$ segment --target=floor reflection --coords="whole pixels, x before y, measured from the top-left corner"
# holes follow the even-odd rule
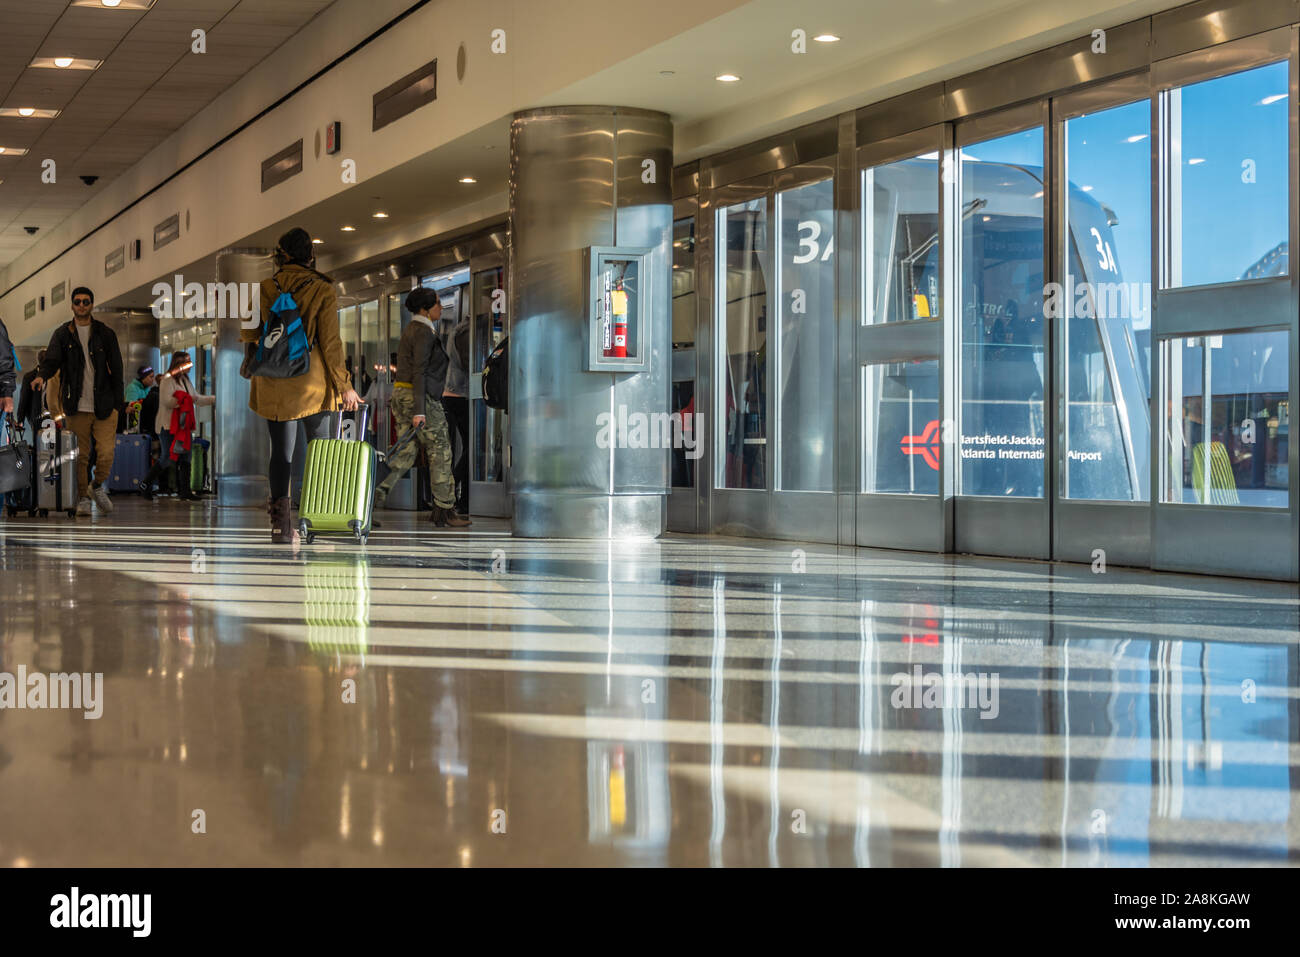
[[[0,708],[0,864],[339,864],[1010,865],[1281,864],[1297,860],[1295,767],[1300,764],[1296,587],[1279,584],[962,558],[810,546],[795,564],[788,544],[684,537],[633,545],[511,540],[504,524],[477,520],[472,533],[441,534],[398,516],[362,551],[345,544],[272,550],[255,515],[125,502],[108,523],[13,521],[0,526],[0,671],[103,672],[104,716],[87,722],[81,713]]]

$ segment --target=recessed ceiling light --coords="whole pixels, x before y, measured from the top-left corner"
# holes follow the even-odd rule
[[[841,38],[836,35],[828,33],[820,34],[814,37],[814,41],[825,43],[838,42]]]
[[[349,225],[345,225],[341,227],[341,231],[350,232],[355,231],[356,227]]]
[[[716,80],[720,82],[738,82],[741,78],[737,75],[729,73],[724,73],[715,77]]]
[[[372,218],[381,219],[389,218],[387,217],[390,215],[383,211],[378,211],[372,214]]]
[[[462,184],[474,184],[478,181],[474,177],[467,176],[459,178],[458,182]]]
[[[33,115],[35,111],[33,108],[19,108],[18,112],[20,116],[29,117]]]
[[[29,67],[41,69],[54,69],[95,70],[101,65],[102,61],[97,59],[68,57],[67,55],[57,57],[36,57],[29,63]]]
[[[663,77],[670,77],[675,75],[675,71],[671,70],[661,70],[659,75]]]
[[[149,10],[154,4],[156,0],[72,0],[72,6],[126,11],[130,10],[139,11]]]
[[[57,116],[60,111],[25,107],[21,108],[0,108],[0,116],[7,117],[38,118],[52,118]]]
[[[7,156],[22,156],[27,154],[28,150],[24,148],[5,147],[0,146],[0,154]]]
[[[1206,159],[1197,157],[1199,158],[1191,158],[1187,161],[1189,165],[1198,165],[1204,163]]]
[[[313,238],[312,241],[313,244],[323,244],[323,240],[319,238]]]
[[[1259,101],[1259,105],[1268,105],[1287,99],[1287,93],[1268,95]]]

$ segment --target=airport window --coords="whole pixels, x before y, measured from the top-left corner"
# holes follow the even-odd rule
[[[695,277],[695,218],[689,217],[674,221],[672,251],[672,346],[674,354],[672,392],[672,410],[683,416],[683,424],[699,421],[689,416],[704,409],[696,409],[694,367],[697,308]],[[697,452],[693,458],[685,447],[673,447],[671,464],[672,487],[694,487]]]
[[[960,149],[961,269],[959,474],[961,495],[1040,497],[1044,494],[1045,434],[1044,428],[1043,283],[1043,131],[1035,128]]]
[[[834,180],[827,179],[776,194],[781,271],[779,344],[780,460],[780,489],[806,491],[831,491],[833,487],[833,460],[836,392],[825,384],[835,365],[835,329]]]
[[[721,314],[719,359],[720,363],[718,412],[725,416],[725,428],[718,430],[722,443],[722,459],[718,470],[720,488],[766,489],[767,444],[766,385],[768,288],[766,231],[767,227],[766,198],[761,197],[719,210],[719,235],[718,294]]]
[[[1150,448],[1151,206],[1150,102],[1143,100],[1067,120],[1065,125],[1067,202],[1065,212],[1065,281],[1058,290],[1049,287],[1044,314],[1064,327],[1067,363],[1065,441],[1066,457],[1062,496],[1075,499],[1142,501],[1148,500]]]
[[[940,364],[937,358],[869,364],[862,369],[864,405],[863,411],[862,492],[938,495],[944,434],[940,402]]]
[[[1172,338],[1162,342],[1165,422],[1164,431],[1165,462],[1161,501],[1172,503],[1287,508],[1289,483],[1289,351],[1287,330]]]
[[[1165,152],[1167,238],[1165,287],[1191,286],[1288,274],[1289,147],[1288,143],[1289,65],[1284,61],[1167,91],[1164,99],[1168,140]]]
[[[862,184],[864,255],[863,282],[863,324],[875,324],[915,319],[938,319],[940,315],[939,269],[941,241],[939,227],[937,153],[864,170]]]

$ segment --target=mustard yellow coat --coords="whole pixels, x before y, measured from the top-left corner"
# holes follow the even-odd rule
[[[263,320],[270,315],[270,308],[277,296],[276,279],[282,290],[291,293],[298,304],[308,341],[312,344],[309,371],[302,376],[282,379],[252,376],[249,407],[259,416],[274,421],[287,421],[338,408],[340,396],[351,384],[345,365],[343,344],[340,337],[336,294],[330,282],[313,270],[297,264],[289,264],[278,271],[273,279],[262,281],[260,300]],[[257,343],[261,331],[259,327],[241,329],[241,341]]]

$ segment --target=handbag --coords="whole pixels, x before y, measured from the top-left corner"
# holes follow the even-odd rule
[[[7,493],[30,487],[30,471],[32,464],[30,448],[26,443],[21,432],[17,428],[11,416],[6,415],[1,424],[9,441],[0,446],[0,493]]]

